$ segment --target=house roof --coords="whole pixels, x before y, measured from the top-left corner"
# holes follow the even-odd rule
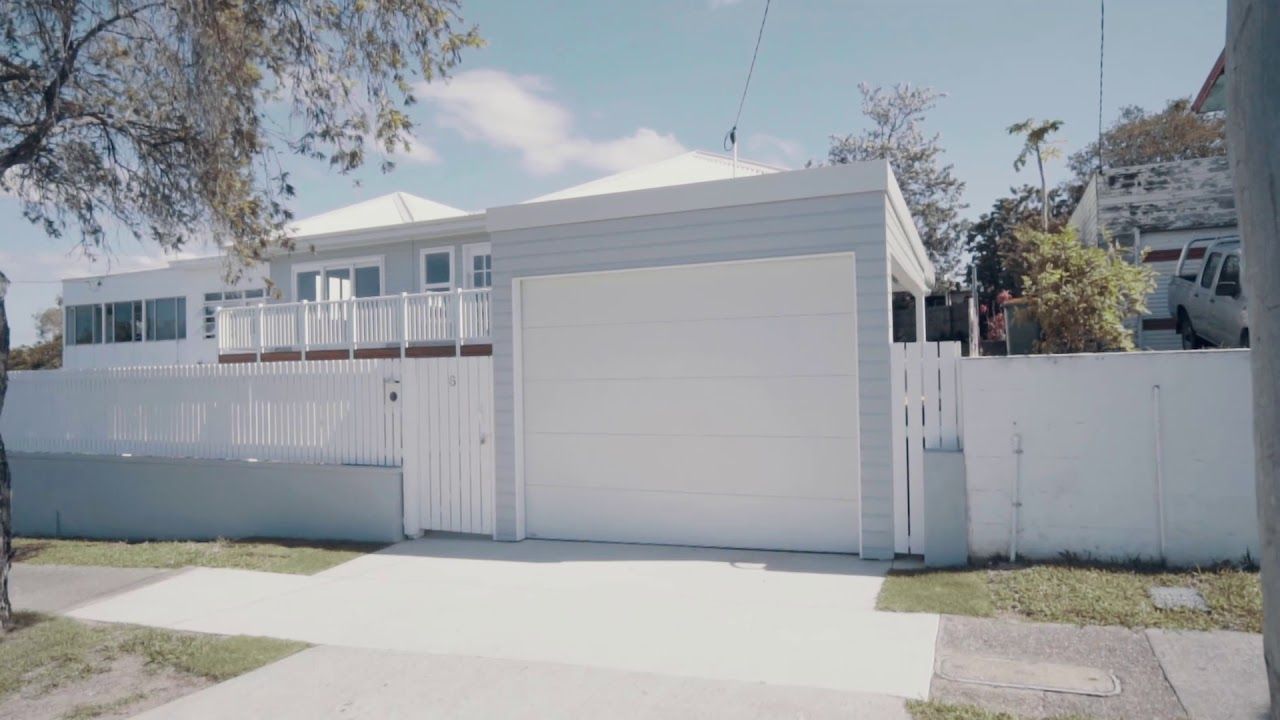
[[[1226,107],[1226,101],[1225,97],[1227,80],[1225,73],[1225,49],[1219,56],[1193,102],[1192,107],[1193,112],[1202,113],[1225,111]]]
[[[336,209],[296,221],[291,228],[295,237],[302,237],[369,228],[464,216],[467,212],[404,192],[395,192]]]
[[[531,203],[624,192],[644,189],[682,185],[701,182],[762,175],[784,171],[785,168],[739,159],[735,165],[731,157],[700,150],[695,150],[660,161],[631,169],[531,199],[525,202]]]

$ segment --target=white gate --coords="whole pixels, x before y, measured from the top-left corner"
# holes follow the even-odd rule
[[[402,384],[403,469],[404,479],[404,523],[406,535],[415,536],[426,530],[487,534],[493,533],[494,444],[493,439],[493,384],[492,357],[483,356],[412,360],[403,361]]]
[[[957,342],[926,342],[922,343],[896,343],[892,345],[891,366],[893,389],[891,397],[900,399],[902,412],[893,423],[894,473],[895,551],[903,553],[924,553],[924,449],[957,450],[962,449],[962,435],[958,375],[961,344]]]

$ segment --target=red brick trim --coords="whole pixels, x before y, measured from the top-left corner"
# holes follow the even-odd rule
[[[461,346],[461,356],[467,357],[470,356],[491,356],[493,353],[493,346],[490,344],[472,344]]]
[[[272,352],[263,353],[261,357],[261,362],[276,362],[299,361],[303,359],[301,351],[276,351]]]
[[[355,350],[355,358],[360,359],[398,359],[400,356],[400,348],[396,347],[390,348],[363,348]]]
[[[305,360],[345,360],[350,358],[350,353],[346,350],[311,350],[306,353]]]
[[[258,361],[255,353],[243,353],[241,354],[225,354],[219,355],[218,360],[219,364],[229,364],[250,363]]]
[[[1154,250],[1147,253],[1143,258],[1143,262],[1148,263],[1152,262],[1177,261],[1181,254],[1181,249],[1167,249],[1163,250]],[[1193,247],[1188,254],[1188,259],[1201,259],[1204,255],[1205,247]]]
[[[425,346],[411,346],[406,349],[406,357],[411,358],[425,358],[454,357],[456,348],[452,345],[427,345]]]

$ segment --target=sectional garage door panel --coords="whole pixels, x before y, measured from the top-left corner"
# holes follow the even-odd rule
[[[858,551],[857,501],[813,500],[743,495],[701,495],[693,493],[658,493],[634,490],[601,492],[572,488],[537,486],[526,490],[526,510],[532,522],[529,535],[560,539],[827,552],[854,552]],[[542,534],[534,535],[534,529],[542,529]]]
[[[530,279],[521,283],[521,343],[523,462],[527,532],[531,537],[849,552],[858,550],[858,475],[856,327],[852,254]]]
[[[697,492],[707,494],[775,496],[784,491],[787,497],[856,501],[858,489],[849,484],[834,484],[828,479],[845,471],[857,458],[856,449],[844,438],[736,437],[582,434],[544,434],[526,449],[525,472],[558,487],[579,487],[606,490],[643,489],[656,492]],[[693,486],[687,473],[690,467],[701,470]],[[780,488],[779,478],[786,478],[785,487]],[[627,458],[627,463],[616,463],[618,457]],[[609,472],[600,472],[601,467],[610,467]]]

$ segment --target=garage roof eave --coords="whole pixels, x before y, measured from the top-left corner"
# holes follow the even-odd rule
[[[888,191],[891,177],[885,161],[868,161],[704,182],[623,192],[614,194],[570,198],[490,208],[487,212],[488,228],[494,233],[514,230],[683,212],[784,201]]]
[[[890,226],[887,239],[889,253],[902,272],[898,279],[913,292],[928,293],[936,282],[936,272],[920,237],[909,209],[890,167],[885,163],[887,204],[886,223]]]

